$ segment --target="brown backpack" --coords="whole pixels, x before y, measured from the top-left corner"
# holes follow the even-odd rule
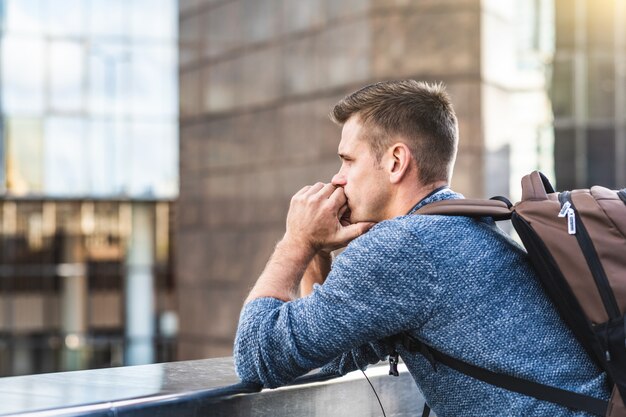
[[[466,199],[435,202],[421,208],[416,214],[461,215],[473,217],[491,217],[497,220],[510,219],[528,253],[530,260],[547,292],[564,320],[599,367],[606,372],[613,386],[612,395],[609,402],[489,371],[447,356],[406,335],[401,336],[406,347],[424,354],[432,361],[438,361],[476,378],[523,394],[594,414],[615,417],[626,417],[626,351],[626,190],[615,191],[599,186],[585,189],[556,193],[544,175],[536,171],[522,178],[522,200],[513,206],[506,198],[496,197],[490,200]]]

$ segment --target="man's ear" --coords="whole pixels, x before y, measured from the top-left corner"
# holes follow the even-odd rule
[[[390,182],[395,184],[401,182],[406,176],[410,170],[410,167],[412,159],[412,155],[407,145],[401,141],[392,145],[389,149],[389,155],[390,157],[388,165],[389,169],[389,176]]]

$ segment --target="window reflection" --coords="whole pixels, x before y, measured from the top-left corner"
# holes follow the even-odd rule
[[[42,168],[42,124],[40,119],[32,118],[9,118],[6,122],[7,155],[6,159],[7,169],[7,185],[11,192],[18,195],[23,195],[29,193],[41,193],[43,187]]]
[[[83,54],[83,49],[81,43],[73,42],[59,41],[50,43],[49,53],[50,55],[50,106],[53,111],[78,111],[82,110],[82,89],[84,81]]]
[[[45,192],[49,195],[83,195],[88,192],[88,188],[84,142],[84,124],[81,118],[49,117],[45,124],[44,166],[45,170]]]
[[[124,0],[91,0],[89,3],[89,14],[88,18],[90,34],[93,36],[109,36],[107,37],[123,36],[127,31],[125,15],[128,15],[128,2]]]
[[[134,195],[151,198],[157,195],[174,197],[176,193],[177,164],[177,155],[178,149],[175,134],[176,125],[173,120],[169,123],[134,123],[132,128],[131,163],[130,181],[131,186],[130,192]]]
[[[61,2],[58,0],[41,0],[41,6],[44,12],[46,19],[46,27],[49,34],[57,36],[74,36],[72,37],[84,36],[86,23],[86,14],[88,6],[88,0],[64,0]]]
[[[136,39],[152,38],[157,39],[174,39],[177,35],[177,19],[173,19],[172,16],[177,16],[178,12],[177,4],[176,0],[135,0],[127,3],[130,9],[130,35]],[[146,10],[151,10],[150,18],[146,19]]]
[[[130,73],[129,69],[131,57],[130,52],[126,45],[119,43],[94,43],[89,50],[89,111],[96,115],[107,115],[124,113],[128,112],[130,84]]]
[[[108,139],[109,133],[113,130],[111,124],[97,120],[92,120],[89,124],[87,136],[86,156],[90,172],[90,193],[95,196],[102,196],[115,193],[112,176],[106,173],[112,172],[116,169],[113,151],[114,148]]]
[[[128,189],[130,156],[129,151],[129,128],[127,122],[116,122],[106,119],[95,119],[90,121],[87,142],[87,156],[90,173],[90,193],[95,196],[112,195],[118,195],[125,196],[129,195]]]
[[[2,79],[3,111],[12,113],[40,114],[43,110],[44,76],[44,44],[41,39],[23,38],[9,35],[2,38]]]
[[[4,6],[6,29],[12,32],[22,34],[40,34],[44,29],[44,19],[40,5],[40,0],[4,0]]]
[[[164,70],[176,65],[174,48],[137,45],[134,50],[131,69],[132,77],[132,113],[137,116],[175,116],[178,101],[176,96],[177,92],[175,88],[176,74]]]
[[[0,35],[0,100],[5,118],[14,120],[4,144],[0,141],[0,157],[13,165],[0,168],[6,175],[6,192],[17,194],[40,193],[50,197],[106,196],[170,198],[177,194],[178,140],[175,122],[178,116],[177,48],[177,0],[0,0],[4,8],[4,30]],[[26,163],[26,152],[36,144],[38,153]],[[11,151],[8,144],[22,143]],[[154,146],[159,150],[140,151]]]

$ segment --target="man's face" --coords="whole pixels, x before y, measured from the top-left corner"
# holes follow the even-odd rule
[[[385,159],[379,164],[372,152],[370,146],[363,137],[363,127],[357,116],[353,116],[344,124],[338,151],[342,164],[338,173],[333,177],[332,182],[335,186],[342,187],[347,198],[349,211],[349,222],[354,223],[364,221],[371,221],[378,222],[386,219],[386,209],[391,197],[389,178],[381,165]]]

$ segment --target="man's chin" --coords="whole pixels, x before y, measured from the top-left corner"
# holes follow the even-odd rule
[[[352,224],[363,222],[372,222],[374,221],[363,216],[360,216],[357,214],[352,213],[349,217],[349,221],[351,225]]]
[[[365,216],[361,216],[353,215],[351,216],[350,217],[350,222],[351,224],[364,222],[373,223],[377,223],[381,221],[380,219],[374,219],[370,217]]]
[[[377,224],[378,220],[373,220],[362,214],[361,213],[352,211],[349,208],[344,214],[341,219],[342,224],[346,225],[349,224],[353,224],[363,222],[373,222]]]

